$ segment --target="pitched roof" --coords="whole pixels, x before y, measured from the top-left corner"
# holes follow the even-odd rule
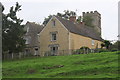
[[[103,41],[103,40],[100,35],[97,34],[93,28],[87,26],[77,23],[72,22],[72,21],[61,18],[62,17],[54,16],[69,30],[69,31],[73,33],[87,37],[89,37],[96,40]]]
[[[44,27],[41,25],[37,24],[33,22],[27,22],[26,25],[26,27],[29,27],[28,33],[27,31],[25,37],[29,38],[29,43],[30,41],[29,46],[38,46],[38,41],[37,36],[38,38],[37,34],[41,32]]]
[[[37,34],[41,32],[43,28],[43,26],[35,23],[36,22],[28,22],[25,24],[29,26],[29,30],[28,34],[32,34],[30,33],[34,34]]]

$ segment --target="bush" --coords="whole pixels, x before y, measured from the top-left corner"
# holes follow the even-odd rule
[[[111,51],[114,52],[119,50],[116,48],[112,48]]]
[[[84,48],[86,50],[90,48],[88,47],[82,46],[84,47],[79,48],[83,50]]]
[[[99,49],[99,53],[104,52],[109,52],[109,50],[105,49]]]
[[[120,51],[117,51],[116,54],[120,54]]]
[[[85,46],[81,47],[81,48],[76,50],[75,52],[74,50],[74,54],[85,54],[90,52],[90,51],[89,47],[86,47]]]

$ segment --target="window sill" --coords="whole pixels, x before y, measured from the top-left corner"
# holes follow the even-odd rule
[[[56,40],[51,40],[51,42],[56,42]]]

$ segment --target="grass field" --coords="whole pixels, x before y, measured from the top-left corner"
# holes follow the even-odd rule
[[[82,54],[78,55],[60,56],[56,56],[42,57],[44,58],[37,57],[26,59],[17,60],[11,61],[3,61],[3,66],[2,64],[3,70],[3,78],[114,78],[118,77],[118,56],[120,53],[120,52],[101,52],[103,53],[98,53]]]

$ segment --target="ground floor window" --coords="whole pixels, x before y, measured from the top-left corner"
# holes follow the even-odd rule
[[[39,54],[38,51],[38,47],[33,48],[35,49],[35,53],[34,54],[35,56]]]
[[[57,55],[58,49],[58,47],[56,46],[52,46],[50,47],[51,51],[50,49],[51,53],[51,55]]]
[[[48,46],[50,50],[48,51],[50,51],[49,55],[58,55],[58,51],[60,46],[58,45],[60,44],[52,44],[48,45]]]
[[[30,54],[30,49],[25,49],[25,55],[26,55]]]

